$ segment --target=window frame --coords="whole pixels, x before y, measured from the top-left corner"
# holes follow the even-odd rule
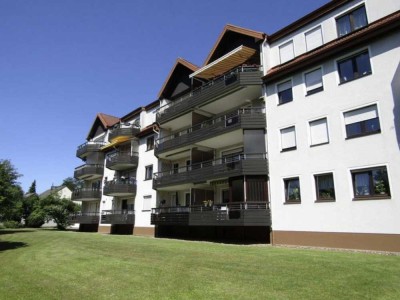
[[[337,36],[339,38],[346,36],[369,25],[368,16],[365,4],[361,4],[339,15],[340,16],[335,17],[335,21]],[[365,13],[366,23],[365,25],[356,29],[355,30],[353,15],[356,11],[364,8]],[[340,34],[338,20],[348,16],[349,16],[349,20],[350,30],[348,33],[344,34]]]
[[[146,151],[150,151],[154,149],[155,145],[155,140],[154,135],[152,136],[147,137],[146,142]]]
[[[391,199],[390,182],[389,178],[388,169],[386,165],[377,166],[357,169],[350,169],[351,180],[353,195],[353,201],[368,200]],[[356,186],[356,176],[361,174],[366,174],[368,177],[368,190],[369,194],[365,195],[357,195]],[[386,182],[383,187],[379,187],[379,189],[385,189],[387,192],[376,192],[377,186],[374,179],[373,171],[384,170]]]
[[[288,80],[283,81],[276,84],[276,88],[278,99],[278,106],[281,105],[283,105],[287,103],[293,102],[294,97],[293,96],[293,84],[292,79],[288,79]],[[286,91],[287,91],[290,90],[291,95],[291,99],[289,100],[284,100],[284,102],[281,98],[281,94]],[[282,91],[279,91],[279,87],[290,82],[290,89],[288,88]]]
[[[150,180],[154,179],[153,178],[153,164],[145,166],[145,181]],[[151,176],[147,176],[149,175],[149,171],[147,170],[151,170]]]
[[[328,117],[326,116],[315,119],[313,119],[308,121],[309,137],[309,141],[310,147],[314,147],[322,145],[325,145],[330,143],[329,126],[328,121]],[[313,144],[313,138],[311,126],[311,123],[319,121],[321,121],[322,120],[326,120],[326,125],[327,141],[325,142]]]
[[[283,178],[284,190],[284,200],[285,198],[284,204],[301,204],[301,193],[300,178],[299,176],[295,176],[293,177]],[[298,182],[298,197],[296,200],[296,195],[294,200],[292,199],[290,199],[290,195],[288,191],[289,184],[291,181],[295,181],[296,179]]]
[[[295,58],[294,43],[293,39],[290,40],[285,42],[278,46],[279,56],[280,60],[280,64],[283,64]],[[284,46],[285,47],[291,44],[292,56],[291,58],[284,61],[282,61],[282,53],[281,48],[282,50]]]
[[[303,73],[304,83],[305,88],[306,96],[309,96],[315,94],[324,90],[323,74],[323,70],[322,66],[318,66],[320,67],[315,68]],[[314,72],[318,70],[320,70],[321,76],[321,84],[322,86],[320,87],[308,90],[307,85],[307,74],[313,73]]]
[[[280,144],[281,152],[286,152],[294,150],[298,149],[297,148],[297,143],[296,130],[296,126],[294,125],[286,127],[280,129],[279,131],[280,135]],[[282,140],[282,130],[291,129],[289,128],[294,128],[294,138],[295,146],[284,148],[283,149]]]
[[[334,176],[333,172],[327,172],[323,173],[313,174],[315,187],[316,198],[315,202],[317,203],[322,202],[335,202],[336,200],[335,183]],[[318,177],[327,176],[331,175],[332,181],[333,195],[332,197],[326,196],[328,197],[321,197],[320,193],[319,182]]]
[[[324,44],[324,40],[323,35],[322,25],[318,25],[318,26],[312,28],[306,32],[304,34],[305,42],[306,46],[306,50],[307,52],[315,49],[323,45]],[[318,30],[318,28],[321,36],[321,45],[315,47],[310,49],[309,48],[307,41],[307,35],[308,35],[313,32],[317,30]]]
[[[144,195],[143,198],[142,212],[146,212],[151,211],[152,205],[152,195]],[[149,205],[144,205],[148,203]],[[149,206],[149,208],[147,207]]]
[[[343,113],[343,117],[344,125],[345,125],[344,130],[346,138],[345,137],[346,140],[356,138],[363,137],[376,134],[380,134],[381,132],[380,119],[380,115],[377,103],[372,103],[374,104],[371,104],[344,111]],[[345,114],[348,113],[363,109],[369,107],[371,107],[375,105],[378,117],[361,121],[348,124],[346,124],[346,118]],[[365,122],[370,121],[376,119],[377,119],[379,127],[380,128],[374,131],[367,131],[366,128],[367,123]],[[350,125],[357,124],[361,123],[360,125],[361,129],[361,133],[357,134],[354,134],[349,136],[348,127]]]
[[[339,85],[341,85],[370,75],[373,74],[370,53],[369,49],[368,48],[356,52],[349,55],[336,60],[336,66],[338,74],[339,80]],[[364,54],[368,54],[369,67],[369,71],[360,75],[358,71],[357,58],[358,57],[359,57]],[[353,78],[347,80],[343,80],[343,78],[341,70],[340,65],[347,61],[351,62]]]

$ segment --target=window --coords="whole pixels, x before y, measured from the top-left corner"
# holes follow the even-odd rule
[[[283,129],[281,129],[281,148],[282,152],[285,151],[294,150],[297,148],[296,143],[295,126],[294,126]]]
[[[309,122],[310,131],[311,145],[312,146],[314,146],[329,143],[329,137],[328,133],[327,118],[323,118],[321,119]]]
[[[154,136],[150,136],[152,137],[148,137],[146,142],[147,144],[146,152],[147,151],[154,149]]]
[[[377,105],[371,105],[369,106],[350,111],[344,113],[344,118],[346,129],[346,138],[352,138],[374,134],[381,132],[379,118],[377,109]]]
[[[309,51],[318,47],[322,45],[323,43],[321,26],[318,27],[311,30],[306,33],[305,34],[306,43],[307,51]]]
[[[354,199],[377,198],[386,198],[390,197],[390,190],[387,171],[386,166],[378,167],[367,169],[353,170],[351,171],[353,187],[354,195]]]
[[[152,204],[152,196],[150,195],[146,195],[144,196],[143,197],[143,209],[141,210],[146,211],[150,211],[152,207],[151,208]]]
[[[292,84],[290,79],[289,81],[287,81],[277,85],[278,95],[279,100],[279,104],[283,104],[289,102],[291,102],[293,99],[292,88]]]
[[[310,95],[318,92],[323,90],[322,72],[321,68],[317,69],[307,73],[305,73],[305,79],[306,91],[307,95]]]
[[[360,28],[365,27],[368,23],[366,13],[365,6],[361,6],[347,14],[340,17],[336,19],[338,35],[340,37],[348,34]]]
[[[296,178],[292,178],[284,179],[285,193],[285,202],[288,203],[300,203],[301,201],[300,186],[298,177],[294,177]]]
[[[179,163],[174,163],[173,166],[173,174],[178,174],[179,170]]]
[[[151,180],[153,176],[153,165],[148,165],[150,166],[146,166],[145,169],[145,180]]]
[[[330,201],[335,200],[335,194],[334,183],[333,174],[331,173],[326,173],[328,174],[324,174],[314,175],[316,189],[317,201]]]
[[[279,47],[280,58],[280,62],[283,63],[288,61],[294,58],[294,52],[293,41],[290,41]]]
[[[368,51],[364,51],[348,58],[338,61],[338,68],[340,80],[340,83],[345,83],[345,82],[360,78],[367,75],[371,74],[371,67],[370,62],[369,55]]]

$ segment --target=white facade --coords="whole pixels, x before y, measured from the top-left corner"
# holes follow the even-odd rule
[[[307,52],[306,33],[321,27],[322,45],[338,38],[336,18],[364,4],[369,24],[400,9],[400,1],[386,1],[370,0],[368,1],[351,1],[343,6],[282,37],[271,44],[264,44],[264,65],[269,67],[265,69],[265,97],[267,117],[269,169],[270,175],[270,195],[273,232],[314,232],[388,234],[400,234],[400,190],[396,182],[400,175],[400,128],[399,124],[400,74],[400,32],[390,33],[363,45],[357,46],[318,63],[269,81],[268,74],[272,68],[280,64],[280,47],[293,40],[294,58]],[[390,189],[385,197],[373,196],[360,198],[355,195],[354,180],[354,171],[367,169],[371,170],[376,167],[386,167]],[[379,117],[380,132],[359,137],[349,138],[346,132],[346,117],[350,118],[350,111],[370,106]],[[339,73],[338,62],[364,51],[368,55],[371,68],[370,73],[350,81],[341,83]],[[330,201],[318,201],[315,175],[328,173],[333,175],[335,197]],[[319,88],[318,92],[307,95],[306,73],[320,68],[322,72],[322,91],[320,81],[312,82]],[[298,178],[300,183],[300,201],[287,202],[288,184],[292,178]],[[292,91],[292,100],[280,104],[278,93],[278,84],[291,81]],[[283,134],[287,128],[294,128],[296,139],[284,140],[289,137]],[[285,149],[285,143],[294,143],[295,147]],[[316,141],[323,141],[315,146]],[[325,119],[316,123],[312,121]]]

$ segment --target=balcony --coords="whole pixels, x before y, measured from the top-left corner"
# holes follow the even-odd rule
[[[76,154],[77,157],[82,159],[88,155],[88,153],[93,152],[99,152],[100,150],[105,144],[104,142],[87,142],[79,146],[78,147]]]
[[[133,210],[103,210],[102,212],[101,219],[101,223],[104,224],[110,224],[114,225],[125,224],[129,224],[134,225],[135,221],[135,211]]]
[[[109,196],[124,196],[126,197],[131,196],[135,196],[137,187],[136,186],[136,180],[134,179],[116,179],[118,180],[114,180],[108,181],[106,182],[103,188],[103,194]]]
[[[156,116],[156,121],[161,124],[179,116],[187,112],[196,107],[200,107],[214,100],[215,99],[245,88],[249,86],[260,86],[259,96],[261,96],[261,91],[262,81],[261,79],[262,73],[258,67],[240,67],[233,70],[226,74],[215,79],[183,96],[183,97],[164,106],[159,109]]]
[[[126,126],[122,124],[119,124],[113,128],[109,134],[108,138],[109,142],[121,141],[125,141],[131,138],[133,138],[136,134],[140,132],[140,128],[132,125]]]
[[[267,202],[233,202],[232,203],[220,204],[209,206],[169,207],[153,208],[151,216],[151,224],[156,225],[175,225],[198,226],[271,226],[271,213]]]
[[[220,158],[216,160],[208,161],[163,172],[154,173],[153,182],[153,189],[189,183],[200,183],[221,178],[225,178],[246,175],[264,175],[268,174],[268,161],[265,153],[260,154],[242,154],[225,158]]]
[[[158,155],[170,150],[176,150],[177,148],[195,144],[201,141],[221,135],[237,129],[257,129],[266,127],[265,108],[243,108],[228,113],[211,120],[208,120],[192,127],[157,140],[155,147],[155,155]]]
[[[74,201],[100,201],[101,197],[101,190],[97,189],[87,188],[82,188],[80,189],[75,189],[72,194],[71,196],[71,200]]]
[[[137,167],[138,163],[138,153],[130,154],[132,153],[130,153],[119,152],[111,156],[107,156],[106,163],[106,167],[109,169],[118,171]]]
[[[74,177],[78,179],[87,179],[85,180],[100,178],[103,176],[104,171],[104,167],[103,165],[95,164],[84,164],[84,165],[77,167],[74,172]]]
[[[97,212],[81,212],[77,213],[70,215],[69,219],[70,223],[89,224],[98,224],[99,222],[99,213]]]

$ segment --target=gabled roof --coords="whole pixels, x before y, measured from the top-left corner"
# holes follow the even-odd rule
[[[374,22],[356,31],[327,43],[309,52],[307,52],[283,64],[277,66],[269,70],[267,74],[263,78],[264,81],[275,81],[294,72],[325,60],[332,56],[337,55],[352,48],[364,45],[370,41],[377,38],[382,37],[383,34],[388,34],[396,32],[400,26],[400,11],[397,11]]]
[[[188,69],[188,74],[192,73],[198,69],[198,66],[197,66],[182,58],[178,58],[175,63],[167,77],[159,93],[158,94],[158,98],[159,100],[166,91],[173,83],[173,79],[177,74],[177,70],[179,66],[182,66]]]
[[[109,127],[113,126],[114,125],[120,121],[120,119],[114,116],[109,115],[102,113],[98,113],[92,125],[87,137],[87,140],[89,140],[93,137],[97,130],[100,125],[104,131]]]
[[[256,40],[263,41],[266,35],[265,33],[252,30],[229,24],[227,24],[224,28],[222,32],[219,36],[216,42],[207,57],[204,63],[204,65],[205,65],[209,64],[214,54],[220,45],[220,44],[224,37],[228,32],[234,32],[243,35],[247,36],[252,37]]]
[[[53,186],[49,189],[45,191],[39,195],[39,198],[42,199],[54,193],[57,193],[63,189],[66,188],[70,191],[72,191],[66,186],[63,185],[59,186]]]

